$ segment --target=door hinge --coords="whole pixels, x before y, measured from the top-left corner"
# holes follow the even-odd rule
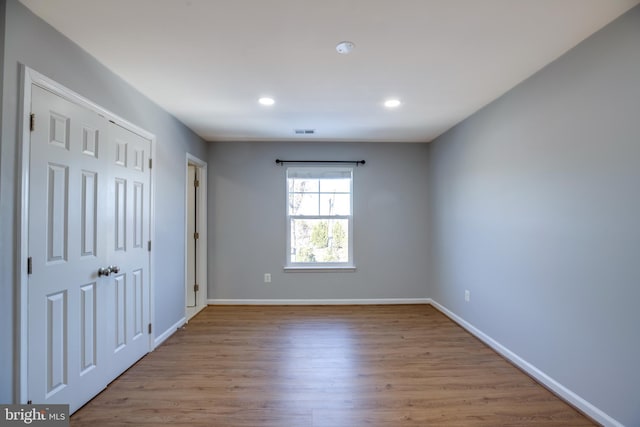
[[[35,115],[36,114],[32,113],[30,115],[30,131],[34,131],[35,129]]]
[[[148,333],[151,334],[152,332],[152,325],[150,322],[148,325]]]
[[[195,179],[197,180],[194,180],[194,186],[195,188],[199,188],[200,184],[199,180]]]
[[[151,242],[149,239],[148,244],[148,250],[150,253],[151,249]]]
[[[194,240],[198,240],[199,238],[199,234],[200,233],[196,232],[194,234]]]
[[[28,257],[27,260],[27,274],[32,274],[32,257]]]
[[[195,284],[194,287],[194,291],[197,292],[199,291],[199,284]]]
[[[153,159],[149,158],[149,169],[152,169],[152,160]]]

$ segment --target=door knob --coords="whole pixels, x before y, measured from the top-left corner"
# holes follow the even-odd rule
[[[109,276],[111,273],[112,272],[111,267],[108,267],[104,268],[99,268],[97,274],[98,272],[98,277],[107,276]]]
[[[119,267],[115,265],[112,265],[108,267],[112,273],[116,274],[119,273],[120,269]]]

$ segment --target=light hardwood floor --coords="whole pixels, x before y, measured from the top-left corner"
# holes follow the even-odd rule
[[[345,426],[587,426],[593,423],[498,355],[435,309],[426,305],[397,306],[211,306],[116,380],[102,393],[71,417],[71,426],[136,425],[270,426],[296,427]]]

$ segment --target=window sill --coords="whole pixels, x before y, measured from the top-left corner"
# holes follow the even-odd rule
[[[283,272],[312,272],[310,273],[319,272],[356,272],[356,266],[289,266],[283,268]]]

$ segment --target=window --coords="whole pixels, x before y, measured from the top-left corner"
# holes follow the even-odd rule
[[[353,210],[352,189],[353,167],[289,167],[287,171],[287,267],[314,268],[353,268]]]

